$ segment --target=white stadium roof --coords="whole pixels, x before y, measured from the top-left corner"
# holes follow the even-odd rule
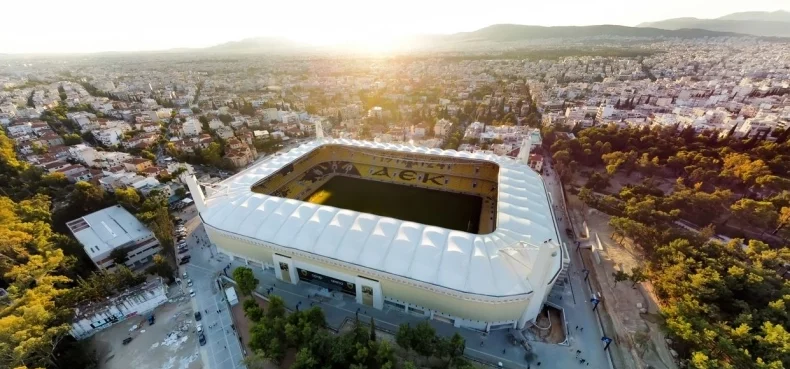
[[[200,213],[204,223],[218,230],[305,252],[465,293],[495,297],[531,294],[530,274],[538,253],[537,248],[549,239],[559,240],[546,190],[541,176],[526,165],[507,157],[362,141],[327,139],[307,143],[286,153],[260,162],[224,181],[210,190],[206,202],[206,210]],[[474,234],[359,212],[256,193],[251,190],[252,186],[320,146],[329,144],[488,161],[499,165],[497,217],[495,231],[489,234]],[[549,269],[548,282],[560,271],[562,258],[555,257]]]

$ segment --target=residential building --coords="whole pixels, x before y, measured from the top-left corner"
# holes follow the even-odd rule
[[[444,119],[439,119],[434,126],[434,132],[435,136],[442,137],[446,135],[451,131],[452,127],[452,122],[448,120]]]
[[[99,301],[90,301],[79,304],[75,310],[75,315],[72,321],[70,332],[71,336],[78,340],[87,338],[122,321],[132,318],[139,318],[151,312],[157,307],[168,301],[167,292],[168,288],[161,276],[147,281],[142,284],[128,289],[117,295],[107,297]]]
[[[100,270],[114,270],[116,265],[111,255],[114,249],[124,249],[127,253],[127,261],[123,264],[132,269],[139,269],[151,261],[154,255],[160,252],[162,248],[153,233],[133,215],[118,204],[98,211],[68,222],[67,226],[77,240],[82,244],[85,251],[88,256]]]
[[[200,134],[202,130],[202,125],[198,119],[188,118],[182,125],[182,134],[185,136],[196,136]]]
[[[147,168],[153,167],[153,163],[150,160],[138,157],[134,157],[126,160],[123,164],[126,170],[134,173],[141,172]]]

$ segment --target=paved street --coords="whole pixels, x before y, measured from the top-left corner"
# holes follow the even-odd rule
[[[566,212],[561,208],[556,210],[556,215],[562,218],[558,222],[561,239],[567,244],[571,260],[568,273],[569,282],[566,286],[561,296],[557,294],[550,296],[549,300],[565,309],[570,334],[569,343],[574,355],[576,350],[580,350],[584,359],[591,363],[589,367],[600,368],[609,368],[609,361],[603,349],[602,334],[590,300],[592,294],[587,284],[584,280],[584,273],[581,259],[574,242],[566,237],[565,228],[571,228]],[[555,204],[562,203],[562,191],[555,173],[549,167],[543,170],[551,175],[543,177]],[[585,330],[577,330],[576,325]]]
[[[225,264],[212,257],[211,251],[205,246],[205,242],[198,243],[199,238],[206,239],[204,229],[192,207],[185,213],[178,214],[186,221],[186,226],[189,236],[187,240],[192,258],[190,263],[180,267],[179,275],[183,278],[183,271],[187,272],[188,278],[192,280],[196,297],[192,299],[193,308],[204,316],[200,322],[203,326],[207,342],[200,350],[202,359],[206,368],[213,369],[242,369],[246,367],[241,363],[243,357],[241,345],[232,327],[232,322],[228,306],[224,299],[224,292],[220,291],[215,281],[219,271]]]

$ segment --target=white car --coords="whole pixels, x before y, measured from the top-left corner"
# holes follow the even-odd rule
[[[193,285],[193,281],[192,283],[191,279],[187,279],[187,285],[188,287],[192,287]]]
[[[197,324],[196,329],[197,329],[197,333],[202,333],[203,331],[202,324]]]
[[[194,289],[190,289],[189,291],[190,297],[194,297],[196,296],[196,292],[195,294]]]

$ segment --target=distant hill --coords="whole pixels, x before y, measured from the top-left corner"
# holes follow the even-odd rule
[[[734,13],[717,18],[715,19],[722,20],[738,20],[761,21],[786,22],[790,22],[790,12],[781,10],[771,12],[761,12],[757,11],[751,12],[744,12]]]
[[[206,52],[237,53],[255,53],[264,51],[275,53],[296,51],[307,46],[290,40],[281,38],[265,37],[258,37],[245,39],[238,41],[234,41],[221,44],[201,49],[199,50]]]
[[[641,23],[636,27],[647,27],[671,30],[676,30],[688,28],[693,28],[721,32],[730,32],[760,36],[779,37],[790,37],[790,12],[784,11],[776,11],[774,12],[749,12],[735,13],[714,19],[682,18],[667,19],[662,21]]]
[[[552,27],[506,24],[500,24],[489,26],[472,32],[458,33],[447,37],[452,40],[482,40],[496,42],[503,42],[552,38],[577,38],[610,36],[629,37],[670,37],[693,38],[702,37],[735,36],[735,33],[727,33],[698,29],[685,29],[671,30],[655,28],[642,28],[614,25],[574,26],[562,26]]]
[[[549,27],[509,24],[497,24],[474,31],[445,35],[429,35],[407,36],[395,41],[396,48],[403,51],[416,50],[431,50],[452,48],[456,50],[480,47],[495,47],[501,43],[560,38],[569,39],[581,39],[593,37],[604,38],[608,36],[615,37],[642,37],[647,38],[668,37],[691,38],[709,37],[740,36],[738,33],[722,32],[700,29],[681,29],[673,30],[654,28],[620,26],[614,25],[576,26]],[[316,47],[280,38],[263,37],[245,39],[194,50],[198,52],[211,53],[271,53],[278,54],[308,52],[328,52],[350,50],[354,49],[355,43]]]

